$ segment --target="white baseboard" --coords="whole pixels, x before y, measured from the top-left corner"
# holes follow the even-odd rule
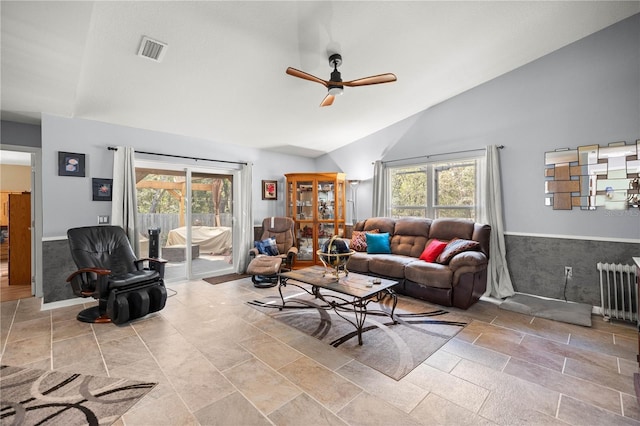
[[[75,298],[70,299],[59,301],[46,303],[42,302],[41,307],[41,311],[55,309],[64,307],[73,306],[85,303],[95,299]]]

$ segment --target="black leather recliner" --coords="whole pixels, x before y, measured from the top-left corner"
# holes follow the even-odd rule
[[[167,294],[163,279],[166,260],[160,259],[137,259],[123,229],[117,226],[91,226],[69,229],[67,234],[73,260],[79,269],[67,278],[77,296],[84,297],[95,297],[98,301],[98,305],[81,311],[77,316],[79,321],[94,323],[112,322],[118,325],[163,309],[167,298]],[[147,261],[149,266],[144,268]]]

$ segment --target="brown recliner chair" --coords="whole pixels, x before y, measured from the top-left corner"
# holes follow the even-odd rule
[[[276,285],[278,281],[278,273],[284,270],[291,270],[298,253],[298,249],[296,244],[293,219],[286,217],[268,217],[263,220],[261,241],[271,238],[275,239],[278,254],[274,255],[260,253],[259,249],[254,247],[248,252],[251,260],[247,268],[247,273],[252,275],[252,281],[256,287],[271,287]]]

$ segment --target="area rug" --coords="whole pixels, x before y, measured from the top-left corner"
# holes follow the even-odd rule
[[[218,284],[231,281],[242,279],[251,276],[246,274],[242,274],[232,273],[233,274],[228,274],[217,276],[202,279],[205,281],[211,284]]]
[[[399,380],[414,369],[466,326],[468,318],[445,310],[438,306],[399,295],[394,315],[397,323],[393,322],[389,316],[391,309],[390,296],[378,303],[372,302],[368,305],[366,321],[363,330],[363,346],[358,345],[358,338],[355,326],[339,316],[324,302],[305,293],[300,293],[285,298],[286,302],[284,307],[281,311],[282,302],[279,296],[248,302],[253,307],[282,322],[341,350],[364,364],[369,366],[394,379]],[[345,310],[339,312],[351,320],[354,316],[353,312]]]
[[[119,419],[124,413],[153,388],[157,384],[116,378],[101,377],[54,371],[48,371],[2,365],[0,369],[0,424],[27,425],[51,424],[68,426],[73,425],[110,425]]]
[[[580,303],[566,302],[558,300],[546,299],[525,294],[517,293],[513,296],[508,298],[498,306],[502,309],[533,316],[584,326],[591,327],[592,324],[591,319],[592,309],[591,305]]]

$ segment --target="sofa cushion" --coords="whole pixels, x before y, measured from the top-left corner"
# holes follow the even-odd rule
[[[380,233],[388,233],[393,236],[394,232],[395,224],[395,219],[391,218],[383,217],[376,217],[367,219],[362,226],[362,229],[356,226],[356,230],[361,230],[368,231],[378,229]]]
[[[396,220],[394,232],[391,238],[391,253],[414,257],[418,258],[423,251],[429,238],[429,231],[431,220],[426,218],[404,217]]]
[[[368,233],[365,234],[367,243],[367,253],[372,254],[387,254],[391,253],[389,235],[389,233],[383,233],[376,234]]]
[[[453,272],[448,266],[440,264],[415,260],[405,266],[404,275],[406,279],[417,284],[425,286],[447,289],[452,288],[452,282]]]
[[[443,264],[448,264],[454,256],[458,254],[466,251],[479,250],[480,245],[477,241],[455,238],[454,237],[447,245],[443,251],[438,258],[436,262]]]
[[[370,256],[368,264],[369,272],[378,275],[399,279],[404,278],[404,270],[406,265],[417,260],[415,258],[406,256],[391,254],[376,254]]]
[[[455,219],[449,218],[447,219],[436,219],[432,221],[429,233],[429,238],[433,238],[448,241],[457,238],[471,240],[474,232],[474,227],[475,223],[472,221],[464,219]]]
[[[368,255],[362,252],[356,252],[350,256],[346,266],[349,271],[353,272],[362,273],[364,274],[369,273],[369,260],[375,255]]]
[[[427,244],[427,245],[422,253],[419,258],[420,259],[427,262],[435,262],[438,257],[444,250],[448,243],[443,241],[432,239]]]
[[[379,233],[378,228],[373,230],[365,231],[353,231],[350,242],[350,248],[354,250],[359,252],[363,252],[367,251],[366,233]]]

